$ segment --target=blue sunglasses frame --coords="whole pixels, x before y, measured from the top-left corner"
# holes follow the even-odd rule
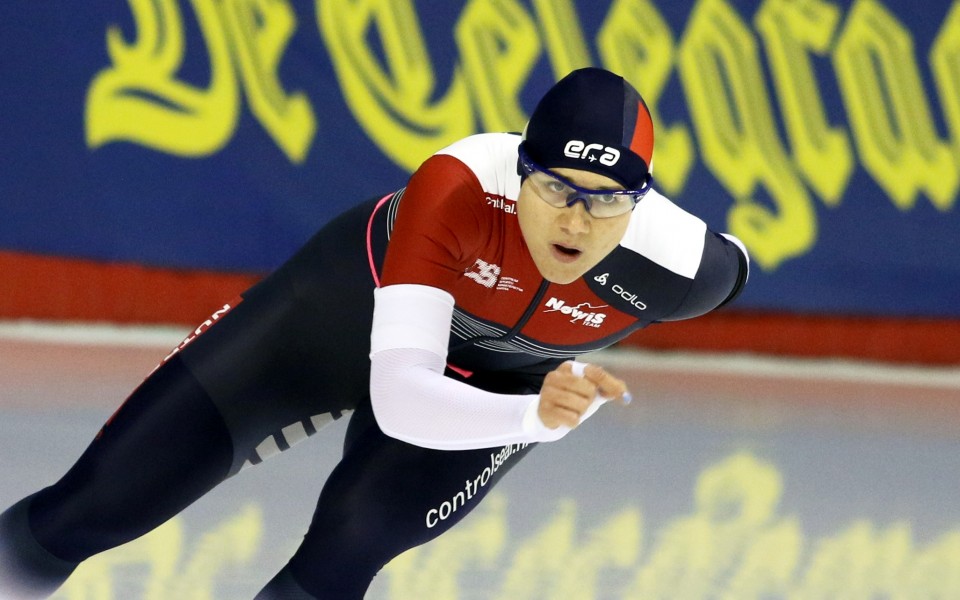
[[[594,190],[580,187],[561,176],[531,160],[522,147],[518,147],[518,156],[523,177],[528,176],[534,172],[541,172],[569,187],[574,192],[569,194],[565,203],[565,207],[571,207],[578,202],[583,202],[584,206],[588,213],[597,218],[610,218],[630,212],[651,189],[653,178],[648,174],[641,190]],[[632,201],[630,209],[617,214],[597,216],[592,212],[593,204],[592,196],[609,196],[609,195],[629,197]],[[552,206],[560,207],[547,201]]]

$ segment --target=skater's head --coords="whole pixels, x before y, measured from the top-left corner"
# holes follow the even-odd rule
[[[652,120],[646,105],[637,90],[622,77],[606,70],[591,67],[573,71],[550,88],[536,106],[525,128],[521,150],[531,162],[548,169],[564,168],[588,171],[610,177],[626,190],[642,191],[648,186],[654,145],[654,136]]]
[[[568,283],[580,277],[614,249],[624,234],[632,211],[650,189],[654,134],[649,111],[636,89],[620,76],[600,68],[584,68],[572,72],[550,88],[537,105],[525,129],[519,149],[518,167],[523,180],[517,205],[520,226],[534,261],[544,278],[555,283]]]

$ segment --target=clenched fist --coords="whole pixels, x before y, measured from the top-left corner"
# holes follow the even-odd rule
[[[595,400],[601,401],[618,399],[625,404],[629,402],[631,398],[624,381],[612,375],[600,366],[589,364],[565,362],[547,375],[541,388],[538,415],[543,424],[551,430],[561,426],[572,428],[577,426]]]

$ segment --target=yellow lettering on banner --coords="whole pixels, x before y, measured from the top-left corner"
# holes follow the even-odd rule
[[[787,597],[798,565],[803,544],[803,536],[799,522],[793,517],[779,522],[767,529],[757,533],[755,539],[749,541],[741,559],[718,597],[724,600],[759,600],[776,597]]]
[[[302,163],[313,140],[316,129],[316,121],[311,105],[303,91],[288,96],[278,79],[278,67],[287,45],[297,26],[296,14],[286,0],[221,0],[225,22],[234,41],[238,65],[253,112],[285,153],[295,163]]]
[[[823,56],[827,54],[840,16],[839,8],[820,0],[765,0],[755,16],[755,24],[762,37],[779,100],[783,118],[798,167],[810,185],[828,205],[838,205],[844,193],[855,165],[849,141],[843,129],[828,124],[822,99],[818,93],[819,85],[812,66],[808,51]]]
[[[680,46],[679,71],[706,165],[722,184],[733,193],[736,201],[728,216],[728,229],[748,246],[756,263],[769,271],[787,259],[810,251],[816,236],[816,221],[811,199],[789,160],[777,133],[753,35],[726,0],[698,0]],[[765,188],[774,206],[772,210],[749,197],[759,184]]]
[[[947,210],[952,206],[960,177],[955,159],[949,147],[938,138],[915,59],[910,32],[876,0],[857,0],[850,12],[834,53],[834,64],[855,140],[866,169],[902,211],[912,208],[918,192],[924,191],[938,209]]]
[[[203,534],[196,544],[194,552],[188,561],[165,587],[167,592],[164,598],[189,598],[193,600],[215,600],[219,597],[216,593],[215,584],[219,575],[228,568],[245,565],[254,559],[260,547],[263,534],[263,516],[260,507],[254,504],[247,504],[237,513],[215,529]]]
[[[680,192],[695,159],[695,151],[689,129],[684,123],[664,124],[659,114],[658,104],[674,68],[675,42],[669,26],[650,0],[615,0],[597,35],[597,46],[602,61],[607,68],[622,75],[637,87],[644,99],[653,120],[656,141],[654,155],[656,185],[673,194]]]
[[[960,2],[955,1],[943,23],[941,30],[934,41],[930,54],[930,63],[939,94],[940,104],[943,108],[945,119],[951,133],[952,146],[956,163],[960,165]],[[950,203],[951,208],[955,200]]]
[[[572,566],[568,562],[573,552],[572,546],[576,528],[575,524],[576,512],[574,503],[569,500],[560,500],[557,512],[542,529],[519,545],[510,564],[497,600],[526,600],[532,598],[553,597],[543,589],[552,583],[561,571]]]
[[[642,524],[639,509],[628,508],[616,514],[606,522],[592,531],[588,531],[581,541],[574,543],[567,561],[567,566],[559,572],[553,585],[555,591],[549,598],[568,598],[572,600],[590,600],[602,596],[602,588],[598,579],[601,571],[609,569],[620,570],[633,566],[640,556]]]
[[[532,0],[543,33],[554,76],[558,81],[571,71],[591,65],[590,53],[572,0]]]
[[[589,531],[578,527],[578,502],[564,498],[540,529],[524,539],[511,540],[505,495],[491,493],[473,515],[429,544],[412,549],[391,561],[383,570],[389,599],[448,600],[475,596],[478,591],[460,579],[464,573],[484,575],[483,592],[500,600],[627,598],[634,599],[717,598],[721,600],[855,598],[960,598],[960,531],[951,530],[921,549],[914,545],[910,524],[902,521],[883,528],[862,518],[834,534],[806,542],[798,519],[777,516],[783,489],[782,476],[773,465],[742,451],[707,467],[696,479],[692,514],[672,516],[653,534],[647,534],[639,507],[625,507]],[[127,598],[213,600],[217,582],[252,561],[263,544],[263,517],[257,505],[246,505],[187,547],[182,517],[176,517],[140,539],[85,561],[52,600],[123,600]],[[623,588],[611,582],[633,576]],[[644,538],[653,538],[642,554]],[[601,578],[606,570],[616,577]]]
[[[960,532],[953,531],[946,534],[926,549],[916,553],[910,572],[905,574],[903,584],[915,592],[915,597],[936,598],[960,598]]]
[[[183,523],[180,517],[172,519],[148,534],[113,551],[98,555],[84,562],[51,599],[58,600],[123,600],[136,597],[145,600],[168,600],[172,598],[188,598],[192,600],[213,600],[216,578],[225,567],[247,564],[254,557],[261,544],[262,530],[262,513],[257,505],[248,505],[215,529],[202,535],[190,560],[182,564],[185,552]],[[133,588],[143,593],[130,594]]]
[[[50,600],[120,600],[131,597],[140,597],[144,600],[166,600],[164,584],[174,578],[184,543],[184,533],[181,519],[174,518],[142,538],[125,545],[120,549],[98,555],[82,563]],[[117,587],[143,589],[142,594],[131,596],[128,589],[126,594],[117,594]],[[124,570],[128,572],[129,578],[123,576]]]
[[[749,547],[772,521],[782,490],[780,475],[771,465],[759,461],[749,454],[740,453],[703,472],[696,485],[696,511],[692,516],[676,520],[662,530],[650,557],[639,571],[628,596],[632,598],[700,598],[713,596],[723,577],[733,569]]]
[[[791,598],[837,598],[841,597],[880,598],[914,597],[916,590],[903,585],[912,549],[911,534],[905,525],[896,526],[884,533],[876,531],[870,523],[860,521],[834,538],[824,540],[815,548],[807,570]]]
[[[505,497],[491,493],[471,516],[427,545],[411,549],[392,560],[382,571],[389,577],[388,587],[390,598],[428,600],[455,600],[460,597],[461,586],[458,577],[467,565],[473,568],[493,565],[501,554],[508,534]]]
[[[500,600],[530,600],[540,598],[563,598],[569,600],[593,600],[599,592],[597,578],[603,569],[623,569],[632,566],[639,556],[641,523],[639,510],[627,509],[615,515],[603,525],[584,536],[587,541],[579,542],[577,533],[575,504],[567,499],[559,503],[557,512],[539,532],[522,543],[515,553],[500,592],[496,597]]]
[[[441,147],[476,131],[465,79],[458,70],[454,71],[447,93],[436,102],[432,99],[436,91],[434,73],[425,47],[424,40],[411,0],[372,0],[345,2],[338,0],[316,0],[319,27],[332,59],[346,102],[369,137],[398,165],[412,171],[426,158]],[[378,35],[385,55],[385,63],[380,60],[368,38],[371,33]]]
[[[201,156],[211,154],[225,145],[234,130],[239,114],[239,97],[236,79],[231,66],[229,47],[213,0],[192,0],[208,47],[211,66],[211,79],[208,88],[200,88],[175,79],[184,55],[183,23],[177,0],[129,0],[137,26],[137,42],[133,45],[127,44],[119,27],[109,27],[107,34],[107,48],[113,64],[96,75],[88,91],[86,110],[86,136],[88,145],[93,149],[112,141],[129,141],[183,156]]]
[[[488,131],[520,131],[528,119],[517,98],[535,63],[541,48],[536,25],[523,6],[513,0],[472,0],[466,5],[454,29],[464,72],[469,81],[472,94],[478,108],[483,128]]]

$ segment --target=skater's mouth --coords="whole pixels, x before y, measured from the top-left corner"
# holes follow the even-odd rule
[[[568,263],[576,261],[582,255],[582,250],[575,247],[555,243],[551,245],[551,250],[554,257],[561,262]]]

